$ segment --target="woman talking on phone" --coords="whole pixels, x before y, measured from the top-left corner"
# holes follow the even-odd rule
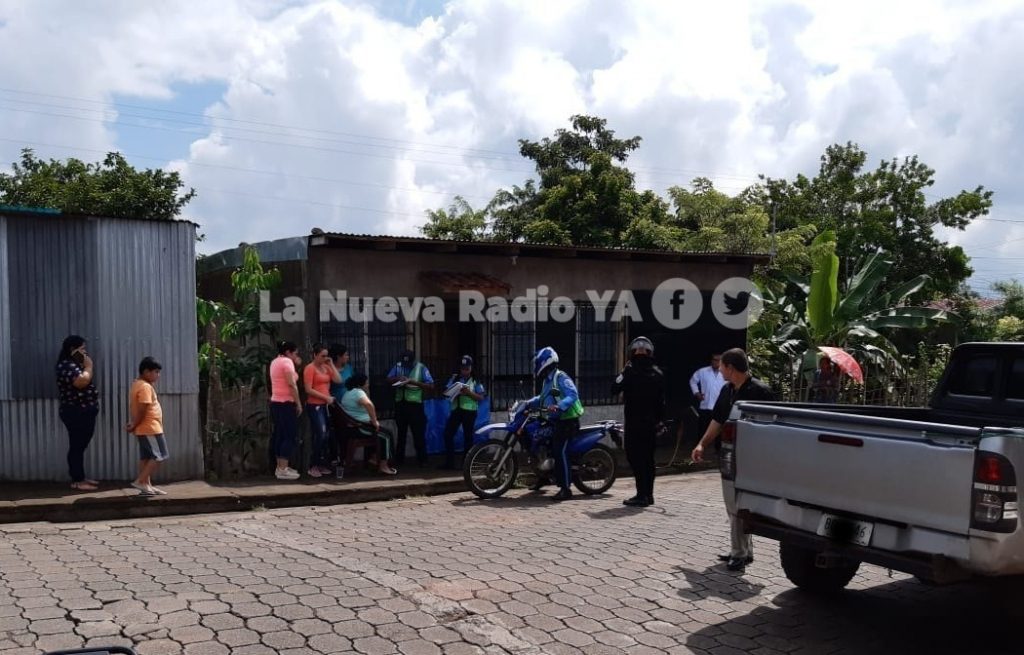
[[[68,430],[69,442],[67,461],[73,489],[92,492],[98,488],[98,482],[85,478],[84,465],[84,454],[93,436],[99,408],[98,392],[94,382],[93,362],[87,353],[85,339],[77,335],[70,335],[64,340],[56,366],[56,374],[60,405],[59,416]]]

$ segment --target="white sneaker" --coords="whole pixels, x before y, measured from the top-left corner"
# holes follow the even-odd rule
[[[277,469],[275,472],[275,477],[280,480],[295,480],[300,477],[299,473],[293,469],[289,468],[283,469]]]
[[[134,481],[132,481],[129,485],[140,492],[140,495],[144,495],[149,496],[158,495],[155,491],[153,487],[149,486],[142,485]]]

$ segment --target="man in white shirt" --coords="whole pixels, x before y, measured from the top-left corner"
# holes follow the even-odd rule
[[[703,435],[710,423],[714,407],[723,386],[726,382],[720,371],[721,353],[712,354],[710,365],[701,368],[694,372],[689,382],[691,390],[698,404],[699,422],[699,434]],[[716,439],[716,449],[720,447],[720,442]]]

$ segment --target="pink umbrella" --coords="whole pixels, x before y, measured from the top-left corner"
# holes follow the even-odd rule
[[[819,346],[818,350],[828,357],[837,367],[848,375],[857,382],[862,384],[864,380],[863,372],[860,366],[850,354],[841,348],[826,346]]]

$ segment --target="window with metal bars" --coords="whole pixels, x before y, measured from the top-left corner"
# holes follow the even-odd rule
[[[487,342],[486,354],[478,359],[476,370],[485,381],[493,410],[504,410],[517,400],[531,397],[536,392],[533,374],[533,358],[539,346],[554,345],[564,359],[560,367],[574,377],[584,405],[614,404],[616,400],[610,396],[610,385],[622,364],[624,329],[622,323],[596,320],[601,313],[591,303],[578,303],[576,323],[543,324],[513,321],[493,322],[486,324]],[[405,348],[413,346],[413,325],[401,321],[383,322],[368,317],[364,320],[333,321],[320,323],[320,339],[325,344],[341,343],[348,347],[353,370],[367,372],[370,377],[371,397],[383,417],[389,417],[393,407],[393,392],[385,377]],[[433,374],[442,382],[449,358],[438,359],[425,342],[421,360],[439,367]],[[359,317],[359,312],[349,311],[349,317]],[[605,320],[611,315],[604,311]]]
[[[590,303],[578,303],[577,308],[577,356],[578,366],[576,382],[583,405],[594,405],[613,404],[617,401],[610,394],[610,387],[621,366],[622,339],[623,327],[621,323],[610,321],[611,309],[603,312],[598,310]],[[597,320],[601,316],[606,320]]]
[[[370,396],[381,418],[390,418],[393,411],[394,401],[394,391],[387,382],[387,374],[399,359],[402,351],[413,346],[413,326],[401,320],[388,322],[375,319],[370,312],[361,312],[361,301],[352,299],[349,306],[348,320],[332,320],[320,323],[320,341],[326,345],[341,344],[348,348],[353,371],[366,373],[370,380]]]
[[[489,392],[492,410],[501,410],[506,409],[517,400],[532,397],[534,391],[532,363],[536,348],[536,324],[532,322],[505,321],[488,323],[490,361]]]

